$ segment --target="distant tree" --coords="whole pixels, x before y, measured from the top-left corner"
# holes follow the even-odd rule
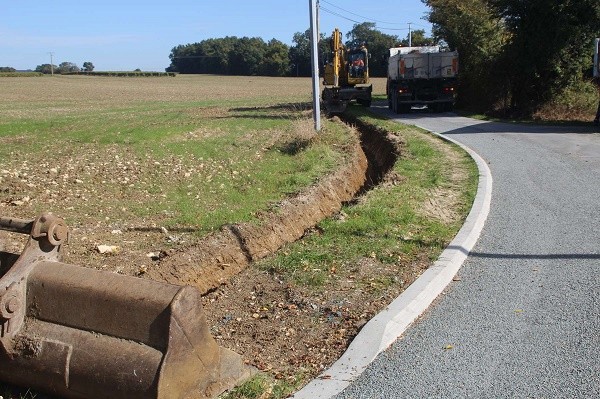
[[[289,52],[289,57],[292,76],[312,76],[311,51],[311,46],[310,41],[311,35],[310,30],[306,30],[304,33],[298,32],[293,35],[293,41],[294,45],[291,46]],[[321,71],[326,62],[327,62],[330,51],[330,42],[322,32],[319,39],[318,50],[319,59],[318,64]]]
[[[16,69],[11,67],[0,67],[0,72],[16,72]]]
[[[41,64],[43,65],[38,65],[35,70],[35,72],[39,72],[45,74],[51,74],[53,70],[54,71],[56,72],[58,70],[58,66],[49,64]]]
[[[143,71],[139,68],[137,68],[133,71],[136,72],[141,72]]]
[[[246,76],[259,74],[259,67],[262,63],[265,57],[267,44],[260,38],[254,38],[242,37],[236,44],[235,50],[229,52],[228,62],[230,67],[228,69],[230,74]]]
[[[285,76],[289,74],[290,68],[289,60],[288,56],[289,52],[289,47],[282,42],[275,39],[273,39],[267,43],[267,47],[259,69],[259,74],[266,76]]]
[[[311,76],[310,30],[306,30],[304,33],[298,32],[293,35],[293,44],[290,48],[289,55],[290,63],[293,69],[292,74],[294,76]]]
[[[421,46],[433,46],[437,44],[437,42],[434,38],[425,36],[425,30],[419,29],[421,30],[413,30],[411,33],[412,36],[411,41],[412,46],[416,47]],[[400,42],[401,46],[409,46],[408,33],[407,37]]]
[[[256,37],[252,38],[246,37],[226,37],[209,39],[200,42],[177,46],[173,48],[169,57],[172,63],[165,71],[171,72],[203,74],[248,75],[283,76],[288,74],[289,68],[288,55],[289,47],[278,40],[273,39],[266,44],[263,39]]]
[[[83,65],[83,71],[88,72],[92,72],[94,69],[95,68],[92,62],[84,62]]]
[[[70,62],[62,62],[58,67],[58,72],[62,74],[63,73],[75,72],[79,72],[80,68],[75,64]]]
[[[226,38],[208,39],[201,42],[178,46],[173,48],[169,57],[171,60],[171,65],[167,68],[167,72],[210,74],[233,74],[230,64],[230,53],[234,51],[238,51],[237,46],[240,39],[236,37],[224,37]]]

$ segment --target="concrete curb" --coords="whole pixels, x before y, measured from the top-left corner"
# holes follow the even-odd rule
[[[451,138],[432,132],[435,135],[464,149],[476,163],[479,171],[479,180],[476,198],[464,224],[448,247],[443,251],[438,260],[386,308],[369,321],[355,338],[346,351],[332,366],[291,397],[296,399],[330,398],[341,392],[357,378],[378,355],[398,339],[406,330],[431,304],[453,279],[477,241],[480,235],[490,210],[492,187],[492,176],[486,162],[474,151]]]

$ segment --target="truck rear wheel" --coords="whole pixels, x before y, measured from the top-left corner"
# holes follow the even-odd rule
[[[399,104],[398,107],[398,113],[405,114],[410,113],[412,105],[410,104]]]
[[[395,113],[399,113],[398,110],[398,104],[397,97],[397,93],[394,91],[392,94],[390,102],[390,106],[393,112]]]
[[[370,107],[372,101],[369,99],[357,99],[357,103],[361,105],[366,107]]]
[[[434,103],[429,105],[430,110],[435,113],[440,113],[445,111],[445,103]]]

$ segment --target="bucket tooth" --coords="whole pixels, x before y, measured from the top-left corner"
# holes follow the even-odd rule
[[[201,292],[194,287],[180,286],[90,269],[61,262],[61,246],[68,240],[68,230],[62,220],[50,214],[45,214],[34,220],[24,220],[0,217],[0,229],[31,235],[21,256],[0,252],[0,333],[0,380],[67,398],[108,399],[159,398],[163,399],[213,398],[251,376],[255,371],[245,365],[238,354],[218,346],[209,331],[201,304]]]

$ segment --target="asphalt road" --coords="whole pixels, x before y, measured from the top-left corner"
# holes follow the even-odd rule
[[[340,399],[377,398],[600,398],[600,134],[587,127],[551,127],[483,122],[448,114],[413,113],[400,116],[397,120],[447,135],[475,150],[489,165],[494,181],[491,210],[479,240],[454,281],[419,320],[413,324],[399,340],[373,362],[362,375],[336,398]]]

